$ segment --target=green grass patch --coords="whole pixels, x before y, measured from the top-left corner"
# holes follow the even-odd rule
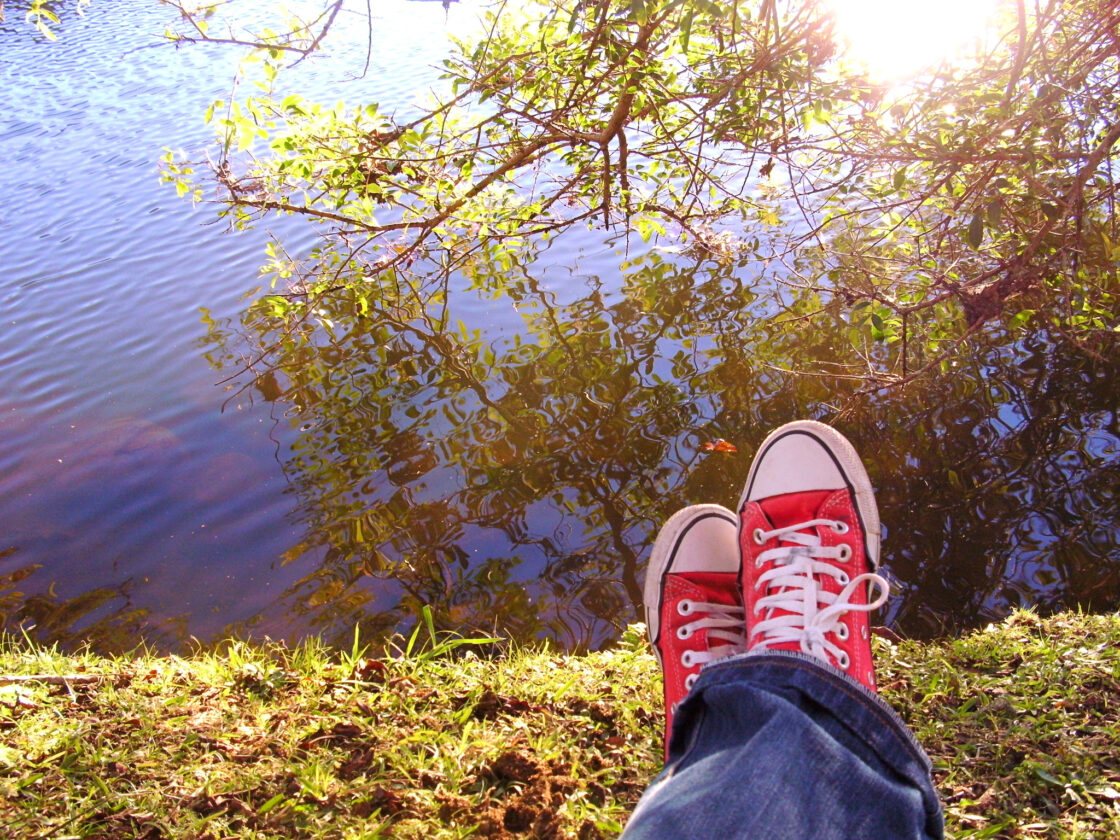
[[[935,763],[935,779],[943,800],[950,837],[964,838],[1120,838],[1120,614],[1094,616],[1066,613],[1044,619],[1022,610],[1001,623],[959,639],[928,645],[913,642],[880,645],[876,651],[882,695],[901,712]]]
[[[490,656],[486,645],[403,642],[397,656],[372,659],[307,643],[291,650],[281,645],[232,643],[187,657],[138,655],[110,659],[83,653],[67,655],[8,638],[0,646],[0,823],[11,837],[186,838],[604,838],[615,837],[660,763],[660,680],[639,628],[632,628],[616,649],[578,656],[528,649]],[[1120,837],[1120,617],[1064,614],[1043,620],[1025,611],[988,630],[938,644],[876,642],[883,694],[906,718],[935,761],[951,837]]]

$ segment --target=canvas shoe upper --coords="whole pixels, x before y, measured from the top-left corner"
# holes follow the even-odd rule
[[[692,687],[703,664],[745,650],[743,606],[739,588],[739,552],[737,538],[737,521],[733,512],[719,505],[706,504],[688,507],[674,514],[661,529],[654,544],[644,586],[645,615],[650,640],[663,671],[667,743],[676,707]]]
[[[876,573],[879,557],[880,525],[870,481],[851,443],[832,428],[809,420],[784,425],[766,438],[754,460],[739,507],[739,542],[742,554],[742,586],[750,650],[792,650],[810,654],[845,671],[874,692],[876,685],[870,642],[869,613],[886,602],[889,588],[886,580]]]

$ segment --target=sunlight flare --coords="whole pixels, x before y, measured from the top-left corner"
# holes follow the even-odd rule
[[[992,19],[1000,0],[937,0],[933,2],[915,2],[911,0],[826,0],[836,14],[838,35],[849,45],[849,55],[866,64],[872,74],[883,79],[899,79],[938,64],[981,36]]]

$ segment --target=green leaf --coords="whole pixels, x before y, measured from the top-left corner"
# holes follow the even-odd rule
[[[277,805],[284,800],[286,795],[284,793],[280,793],[267,800],[258,810],[257,815],[262,816],[266,814],[270,811]]]
[[[967,240],[973,249],[979,249],[983,239],[984,229],[983,219],[980,213],[974,214],[967,230]]]
[[[689,44],[694,16],[694,9],[689,9],[686,13],[682,21],[681,30],[681,46],[683,51],[687,53]]]
[[[579,15],[583,8],[583,4],[577,3],[573,9],[571,16],[568,23],[567,31],[570,35],[574,31]]]
[[[1001,220],[1002,206],[999,199],[993,199],[987,206],[987,218],[988,226],[993,228],[998,226]]]
[[[692,0],[692,6],[713,18],[722,19],[724,16],[723,11],[719,5],[709,0]]]
[[[1035,774],[1041,779],[1047,782],[1057,785],[1063,785],[1063,782],[1044,769],[1036,767],[1035,770]]]

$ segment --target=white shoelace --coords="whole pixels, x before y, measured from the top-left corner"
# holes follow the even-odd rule
[[[683,599],[677,605],[678,614],[684,616],[698,614],[702,617],[679,626],[676,631],[677,638],[683,641],[688,639],[697,631],[707,629],[708,649],[703,651],[686,650],[681,655],[680,660],[682,667],[689,668],[745,651],[747,642],[743,635],[744,623],[744,607]],[[699,675],[694,673],[685,678],[685,690],[691,689]],[[712,646],[716,640],[727,643]]]
[[[848,525],[838,520],[816,519],[770,531],[756,530],[752,536],[758,545],[778,537],[787,544],[761,552],[755,560],[757,568],[773,560],[775,566],[758,577],[756,588],[764,587],[767,593],[755,603],[755,613],[766,612],[766,617],[751,629],[752,650],[763,650],[774,644],[796,642],[802,651],[846,669],[850,663],[848,654],[831,640],[830,635],[842,642],[848,639],[848,628],[841,620],[848,611],[871,612],[886,602],[890,586],[883,577],[874,573],[864,573],[852,578],[834,563],[819,561],[834,560],[844,564],[852,555],[848,545],[822,546],[819,536],[803,531],[823,526],[830,527],[838,533],[847,533]],[[873,583],[878,589],[878,595],[864,604],[851,603],[850,599],[862,585]],[[825,591],[819,579],[824,576],[832,577],[842,588],[839,593]],[[755,636],[762,639],[754,644]]]

